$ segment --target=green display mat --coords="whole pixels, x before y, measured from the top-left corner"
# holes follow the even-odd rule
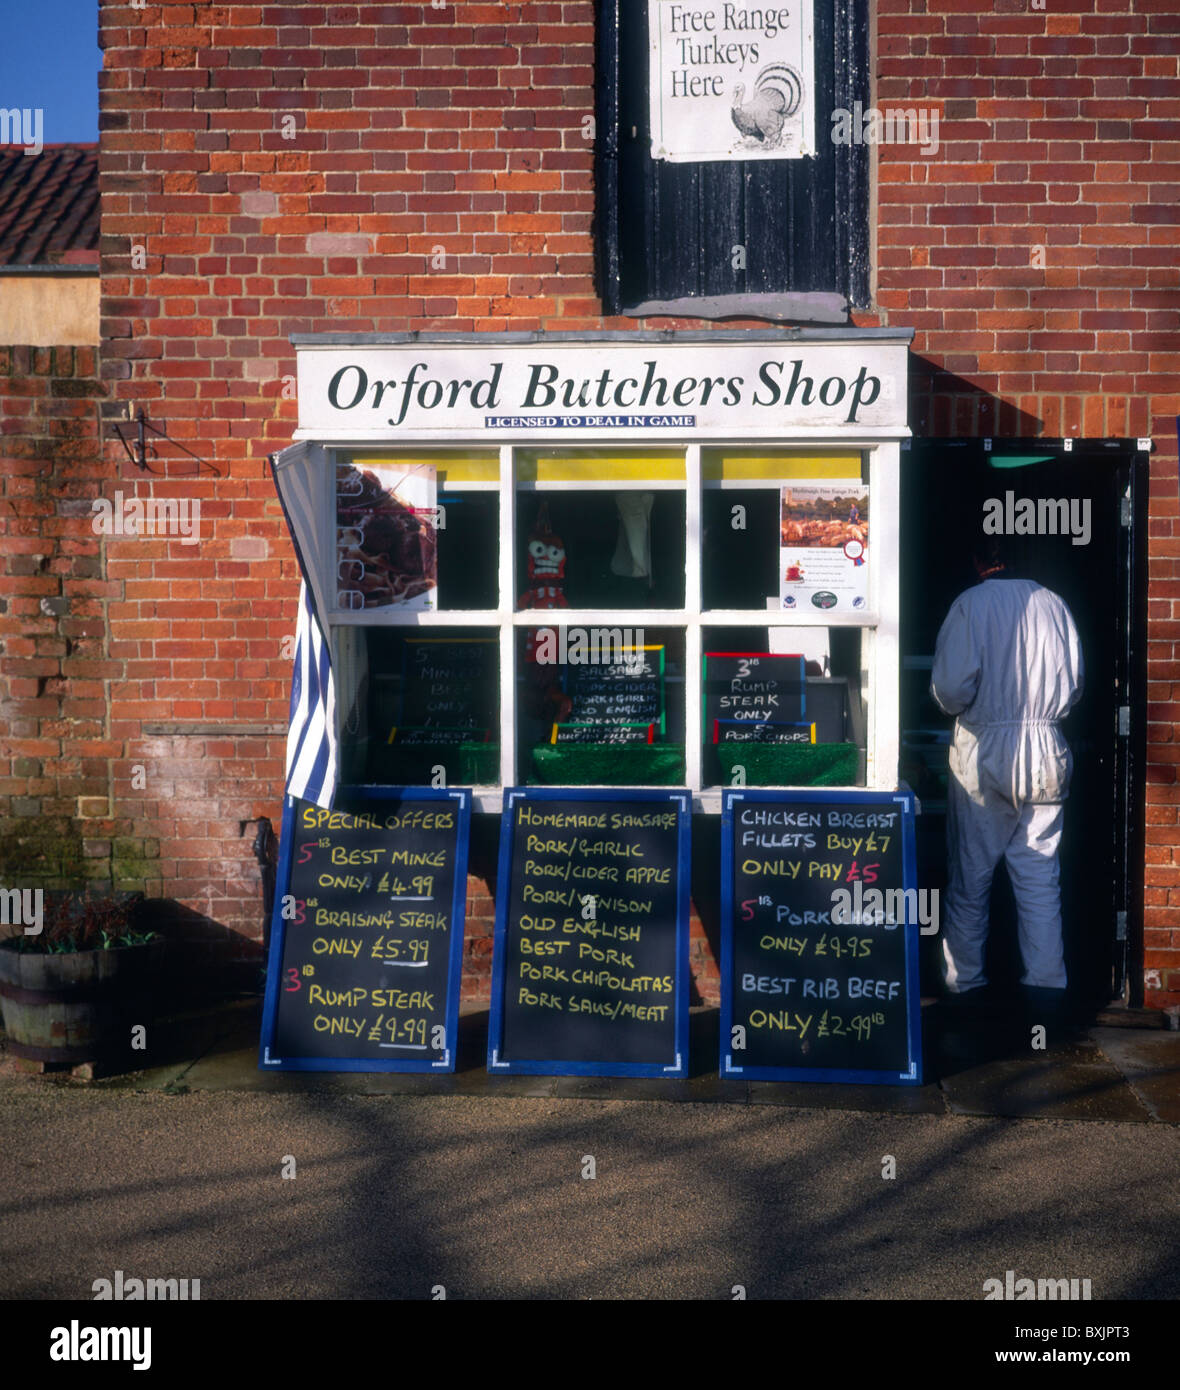
[[[854,743],[781,745],[744,743],[740,745],[716,745],[725,784],[732,786],[734,768],[740,764],[745,770],[745,786],[847,786],[856,784],[860,749]]]
[[[683,786],[686,774],[684,745],[663,744],[613,745],[594,744],[560,745],[536,745],[532,751],[533,776],[529,780],[529,785]]]

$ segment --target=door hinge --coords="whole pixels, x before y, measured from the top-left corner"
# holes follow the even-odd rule
[[[1125,941],[1127,936],[1127,911],[1120,911],[1116,913],[1116,940],[1121,941]]]
[[[1127,704],[1119,707],[1118,712],[1118,736],[1129,736],[1130,732],[1130,708]]]

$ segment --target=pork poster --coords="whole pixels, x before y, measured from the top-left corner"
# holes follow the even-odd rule
[[[338,609],[348,611],[396,606],[411,610],[432,611],[437,607],[437,476],[434,467],[374,464],[361,470],[351,465],[338,465],[336,483],[336,589]]]
[[[844,613],[865,611],[868,603],[869,510],[868,487],[857,478],[820,485],[791,485],[781,490],[780,564],[779,569],[781,602],[783,609],[822,613],[833,610]]]
[[[680,162],[801,158],[815,153],[812,0],[797,0],[775,5],[750,4],[737,0],[687,0],[649,0],[650,114],[653,159]]]

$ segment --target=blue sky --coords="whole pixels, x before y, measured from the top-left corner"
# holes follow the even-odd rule
[[[41,108],[44,112],[44,142],[49,143],[93,141],[98,139],[98,71],[101,67],[101,52],[97,46],[98,0],[36,0],[32,3],[2,0],[2,26],[0,30],[0,108]]]

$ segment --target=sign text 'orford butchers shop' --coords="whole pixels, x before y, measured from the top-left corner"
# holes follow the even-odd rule
[[[865,432],[905,435],[905,343],[874,340],[862,342],[669,344],[560,346],[541,343],[489,347],[419,344],[384,347],[299,346],[300,437],[329,439],[450,438],[464,434],[557,434],[562,438],[601,437],[603,431],[634,437],[660,437],[671,431],[706,437]]]

